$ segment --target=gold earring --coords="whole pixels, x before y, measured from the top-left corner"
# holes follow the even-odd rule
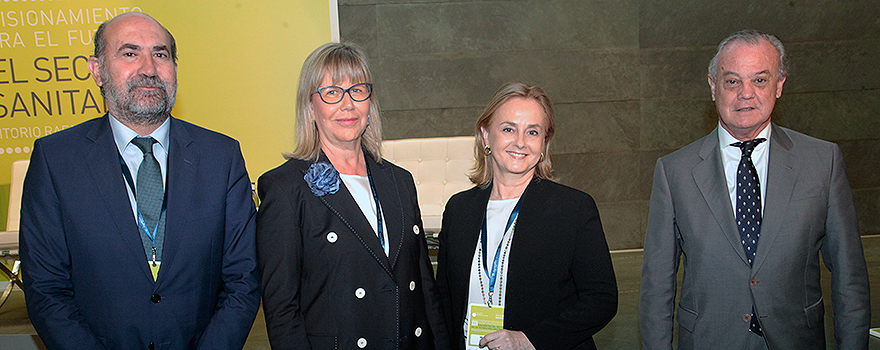
[[[544,152],[541,152],[540,156],[539,163],[544,161],[545,157],[545,156]]]
[[[492,152],[489,146],[487,145],[486,145],[483,152],[485,156],[487,156],[491,155]]]

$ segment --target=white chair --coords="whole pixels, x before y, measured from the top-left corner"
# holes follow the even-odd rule
[[[442,220],[442,215],[447,201],[454,194],[473,186],[466,175],[473,168],[474,136],[455,137],[421,138],[394,140],[387,140],[383,142],[383,157],[393,163],[406,169],[412,173],[418,193],[418,198],[424,229],[428,232],[435,233],[439,232]]]
[[[0,297],[0,308],[5,303],[14,287],[16,285],[23,289],[19,274],[20,265],[19,256],[19,232],[21,200],[23,187],[23,183],[27,170],[29,164],[29,160],[20,160],[13,162],[6,231],[0,232],[0,259],[6,260],[10,258],[14,260],[11,270],[5,263],[0,262],[0,269],[10,280],[3,293]]]

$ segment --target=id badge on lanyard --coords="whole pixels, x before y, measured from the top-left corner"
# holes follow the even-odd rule
[[[493,307],[489,308],[487,304],[479,304],[473,303],[468,306],[469,323],[467,328],[466,341],[466,346],[470,349],[479,349],[479,342],[485,335],[503,329],[504,307]]]
[[[489,280],[489,293],[487,299],[482,286],[482,276],[477,277],[481,280],[481,294],[487,303],[472,303],[468,305],[468,323],[466,329],[466,346],[468,350],[479,349],[479,342],[487,334],[503,329],[504,321],[504,309],[501,305],[501,294],[503,290],[498,291],[498,304],[493,306],[491,303],[496,291],[495,286],[499,264],[504,258],[500,256],[502,246],[506,241],[508,245],[505,249],[509,248],[522,200],[522,196],[516,204],[505,226],[505,230],[495,255],[491,270],[482,256],[487,255],[487,219],[484,215],[480,238],[481,248],[477,254],[479,275],[484,269]]]

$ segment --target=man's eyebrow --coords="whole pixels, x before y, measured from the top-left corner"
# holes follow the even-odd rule
[[[138,45],[129,43],[124,43],[126,44],[121,45],[118,51],[128,50],[132,50],[136,51],[141,49],[142,48]]]
[[[141,49],[141,46],[134,44],[128,43],[124,43],[126,44],[121,45],[118,51],[128,50],[132,50],[137,51]],[[166,45],[156,45],[152,47],[152,51],[154,52],[163,51],[168,51],[168,49]]]

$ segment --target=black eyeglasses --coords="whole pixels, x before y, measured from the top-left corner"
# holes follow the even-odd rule
[[[326,86],[318,88],[314,93],[318,93],[322,101],[329,104],[339,103],[347,92],[353,101],[360,102],[365,101],[371,97],[372,89],[372,84],[368,83],[360,83],[354,85],[347,89],[344,89],[338,86]]]

